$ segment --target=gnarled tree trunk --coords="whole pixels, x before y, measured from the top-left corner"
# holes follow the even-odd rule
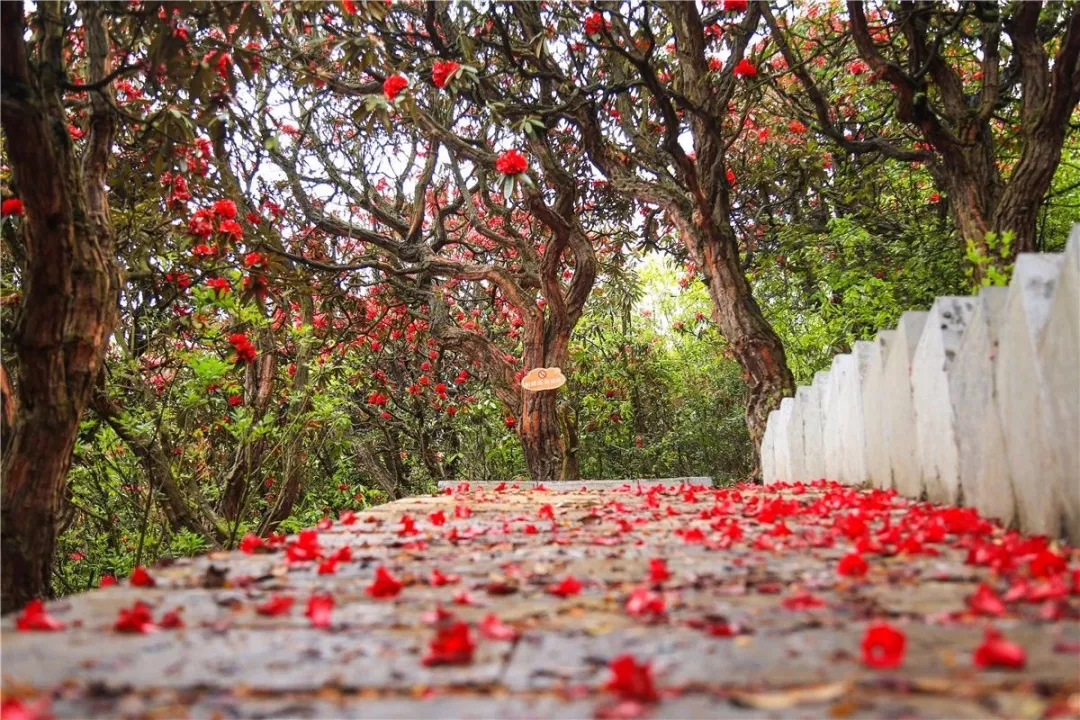
[[[39,75],[31,75],[22,2],[0,4],[0,70],[5,88],[0,117],[15,180],[24,208],[26,252],[25,285],[14,341],[19,364],[19,401],[9,446],[4,454],[0,516],[0,575],[2,579],[2,611],[14,610],[34,598],[51,595],[50,581],[60,507],[81,416],[89,401],[118,312],[119,280],[105,188],[108,160],[116,119],[106,98],[91,92],[90,130],[84,157],[78,158],[68,133],[60,80],[64,74],[65,26],[61,4],[40,3]],[[80,5],[87,50],[87,82],[94,83],[106,77],[109,47],[100,5]]]

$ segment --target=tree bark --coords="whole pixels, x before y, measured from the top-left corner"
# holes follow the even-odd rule
[[[565,454],[565,448],[557,413],[557,390],[534,392],[523,390],[522,409],[519,436],[530,477],[533,481],[540,483],[549,483],[561,480]]]
[[[81,417],[89,401],[118,312],[119,283],[105,185],[109,155],[116,119],[106,98],[91,92],[90,130],[83,158],[77,158],[70,136],[61,130],[68,125],[59,81],[64,75],[65,26],[60,4],[40,3],[39,76],[31,76],[26,44],[24,10],[21,2],[0,3],[0,65],[4,94],[0,116],[15,179],[24,207],[26,250],[24,299],[13,339],[20,369],[19,402],[10,444],[4,456],[0,514],[0,612],[12,611],[34,598],[49,596],[59,510]],[[79,6],[86,38],[88,83],[101,80],[106,74],[109,47],[100,5]]]

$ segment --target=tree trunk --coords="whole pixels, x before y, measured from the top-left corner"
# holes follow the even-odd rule
[[[745,374],[748,390],[745,420],[756,455],[764,434],[769,412],[779,407],[782,398],[794,395],[795,385],[793,376],[789,369],[781,340],[764,316],[752,294],[750,285],[739,263],[738,248],[734,233],[726,223],[707,222],[697,215],[691,220],[677,216],[682,236],[694,260],[701,270],[714,306],[714,319]]]
[[[537,483],[557,482],[561,478],[565,453],[562,434],[557,413],[557,390],[534,392],[522,390],[522,409],[519,436],[530,478]]]
[[[119,281],[104,183],[115,120],[106,100],[94,94],[86,154],[77,159],[69,135],[55,130],[67,125],[58,79],[62,74],[65,25],[58,5],[42,2],[41,61],[50,68],[34,79],[29,72],[22,3],[0,3],[0,71],[4,77],[5,95],[0,114],[16,185],[25,208],[26,263],[23,302],[13,340],[19,363],[19,403],[10,444],[4,455],[0,516],[0,612],[17,609],[33,598],[49,596],[59,510],[81,416],[87,406],[118,311]],[[107,64],[108,42],[99,5],[81,7],[87,44],[88,83],[103,78]]]

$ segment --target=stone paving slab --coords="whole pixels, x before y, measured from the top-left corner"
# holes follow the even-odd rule
[[[365,718],[714,717],[721,718],[1060,717],[1080,714],[1080,556],[1072,549],[1005,531],[969,511],[914,503],[889,492],[860,490],[823,482],[712,489],[695,478],[676,483],[611,481],[538,488],[530,483],[453,484],[437,495],[402,499],[322,526],[315,536],[322,558],[348,546],[352,558],[337,563],[332,574],[319,574],[319,561],[289,560],[290,551],[216,553],[150,569],[156,586],[132,586],[130,582],[50,603],[45,610],[67,627],[55,632],[18,631],[15,615],[3,618],[0,651],[4,708],[64,718]],[[902,663],[888,670],[867,666],[861,647],[869,625],[884,620],[906,638]],[[425,665],[438,629],[457,621],[468,623],[472,647],[457,665]],[[155,621],[179,608],[184,627],[129,634],[113,629],[120,612],[138,601],[146,602]],[[974,659],[990,626],[1024,651],[1023,668],[979,667]],[[650,665],[651,683],[610,687],[612,661],[622,655]],[[303,611],[313,593],[335,600],[328,627],[315,627]],[[387,569],[402,587],[393,597],[374,598],[367,592],[379,567]],[[480,629],[491,613],[519,634],[514,640],[489,639]],[[255,609],[276,594],[296,600],[288,614],[267,616]],[[549,591],[570,575],[581,583],[580,592],[560,598]],[[654,612],[631,612],[634,593],[651,601]],[[866,563],[865,574],[844,574],[854,553]],[[651,560],[662,558],[670,578],[650,577]],[[441,586],[432,579],[435,569],[459,579]],[[984,602],[970,602],[982,582]],[[433,618],[436,607],[454,617]]]

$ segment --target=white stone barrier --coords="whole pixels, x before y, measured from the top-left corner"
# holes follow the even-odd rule
[[[967,323],[976,307],[974,297],[938,297],[931,307],[913,357],[911,375],[918,467],[928,499],[937,503],[956,503],[960,496],[959,464],[954,412],[950,393],[951,369]]]
[[[1080,223],[1071,234],[1055,289],[1047,321],[1038,350],[1048,411],[1043,417],[1048,423],[1042,431],[1048,442],[1043,475],[1053,483],[1056,496],[1055,503],[1061,507],[1065,533],[1073,546],[1080,546],[1080,372],[1076,369],[1080,352]]]
[[[869,483],[914,499],[976,507],[983,515],[1030,533],[1066,538],[1074,545],[1080,545],[1080,226],[1076,224],[1063,254],[1023,254],[1017,257],[1009,288],[984,288],[974,297],[938,297],[928,312],[905,312],[894,330],[882,330],[872,342],[856,341],[851,353],[834,356],[830,371],[817,373],[811,385],[801,387],[770,414],[761,447],[764,481],[808,481],[823,477],[854,485]]]
[[[1062,266],[1062,256],[1046,254],[1022,254],[1017,257],[1004,310],[996,371],[997,407],[1004,435],[1009,474],[1015,496],[1018,520],[1021,527],[1032,533],[1055,535],[1060,531],[1060,508],[1053,503],[1054,491],[1052,478],[1042,476],[1042,457],[1048,450],[1043,430],[1049,423],[1049,409],[1038,360],[1037,347],[1048,318],[1055,285]]]
[[[963,504],[977,508],[983,516],[998,519],[1007,524],[1015,518],[1015,503],[1008,473],[1003,434],[997,409],[996,366],[1000,329],[1007,289],[999,287],[982,288],[975,300],[975,306],[953,363],[950,399],[954,414],[959,476]]]
[[[884,404],[880,401],[884,393],[884,378],[885,366],[890,349],[895,341],[896,331],[892,330],[880,331],[871,347],[866,379],[863,388],[863,407],[864,417],[866,464],[868,478],[874,487],[883,488],[891,487],[891,475],[884,421],[885,421]]]
[[[910,311],[902,314],[897,328],[896,345],[889,354],[885,369],[883,404],[886,449],[888,453],[891,479],[891,487],[907,497],[920,497],[923,489],[917,461],[918,451],[915,427],[910,372],[914,352],[929,313],[920,311]]]

